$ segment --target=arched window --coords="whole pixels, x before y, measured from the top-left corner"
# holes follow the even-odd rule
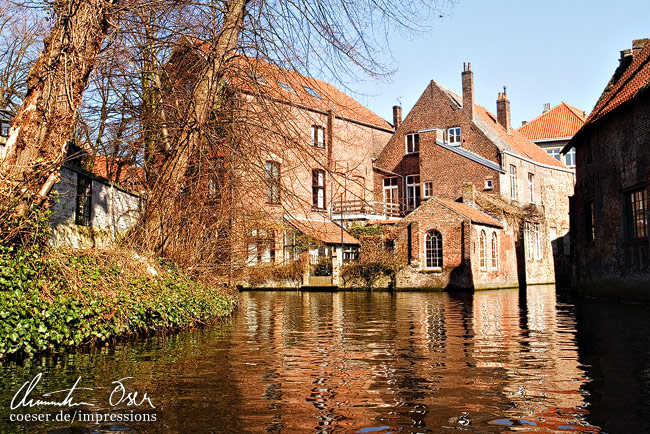
[[[492,232],[491,243],[491,267],[495,269],[498,267],[498,240],[496,232],[494,232],[493,234]]]
[[[482,230],[480,234],[479,245],[479,265],[481,269],[487,268],[486,267],[486,234],[484,230]]]
[[[442,268],[442,252],[442,235],[437,231],[433,230],[426,233],[425,238],[425,268]]]

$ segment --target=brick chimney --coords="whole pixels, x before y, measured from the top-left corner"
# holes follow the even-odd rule
[[[473,73],[471,70],[471,63],[463,63],[462,82],[462,98],[463,110],[467,115],[467,116],[471,121],[473,119],[474,105],[474,92]]]
[[[401,106],[393,106],[393,125],[395,130],[401,125],[402,121],[402,110]]]
[[[476,201],[476,189],[473,183],[469,182],[463,182],[462,187],[462,199],[463,203],[474,205]]]
[[[497,117],[498,121],[504,128],[509,133],[511,129],[510,101],[507,99],[506,88],[504,85],[504,93],[499,93],[497,103]]]
[[[643,50],[650,41],[650,39],[646,38],[645,39],[641,39],[633,40],[632,45],[632,54],[634,57],[637,56],[639,52]]]

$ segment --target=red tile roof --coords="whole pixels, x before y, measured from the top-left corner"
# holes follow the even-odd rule
[[[553,166],[560,168],[567,168],[564,164],[551,156],[545,151],[516,130],[512,129],[508,133],[505,129],[498,121],[495,115],[494,115],[481,106],[475,104],[475,111],[480,117],[493,131],[497,133],[499,137],[506,145],[510,147],[513,152],[519,155],[530,159],[542,164]]]
[[[518,131],[530,140],[535,140],[572,137],[585,123],[585,113],[566,103],[562,102],[519,128]]]
[[[144,169],[140,167],[136,167],[119,159],[112,158],[96,154],[94,156],[93,173],[98,176],[107,179],[123,186],[135,189],[141,189],[145,181]]]
[[[341,226],[331,221],[300,220],[287,217],[286,220],[299,231],[326,244],[340,245],[343,237],[343,244],[352,245],[360,245],[359,241],[346,231],[341,229]]]
[[[334,110],[334,115],[388,130],[393,130],[392,125],[375,113],[331,84],[270,63],[261,59],[251,58],[241,55],[235,58],[234,67],[234,72],[229,78],[231,84],[236,87],[254,93],[259,93],[272,98],[301,106],[324,111]],[[199,44],[202,51],[207,52],[211,49],[209,44],[194,40],[190,40],[195,46]]]
[[[611,90],[604,92],[596,106],[587,119],[586,124],[594,122],[633,98],[640,92],[650,88],[650,43],[647,43],[641,51],[634,55],[632,62],[622,75],[613,85]]]
[[[469,219],[475,223],[491,226],[502,228],[503,224],[484,212],[468,204],[434,197],[433,199],[444,206]]]

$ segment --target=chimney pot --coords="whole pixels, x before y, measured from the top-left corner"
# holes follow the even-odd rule
[[[396,106],[393,106],[393,124],[395,131],[401,125],[402,121],[402,107],[398,105],[394,105]]]

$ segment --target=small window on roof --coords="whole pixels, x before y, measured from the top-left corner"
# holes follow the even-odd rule
[[[294,89],[288,84],[284,82],[279,82],[279,85],[285,90],[290,92],[295,93]]]
[[[303,89],[312,96],[316,97],[317,98],[322,99],[322,98],[318,92],[317,92],[312,88],[308,86],[303,86]]]
[[[261,75],[253,73],[250,73],[249,76],[250,78],[260,84],[264,84],[268,83],[266,81]]]

